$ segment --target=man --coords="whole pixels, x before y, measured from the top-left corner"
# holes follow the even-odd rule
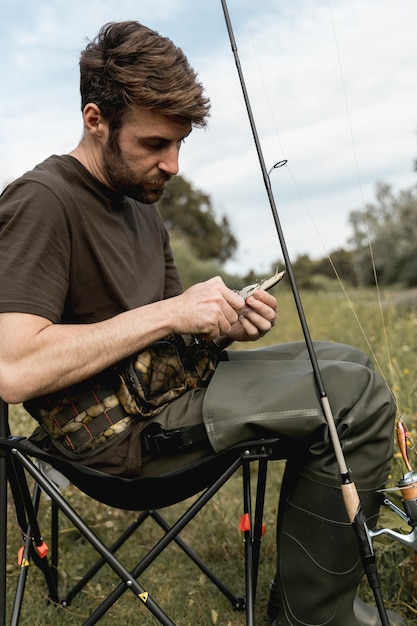
[[[276,299],[260,289],[245,301],[217,277],[183,291],[171,252],[168,235],[154,204],[177,171],[180,146],[194,127],[205,127],[210,103],[182,51],[169,40],[136,22],[107,24],[81,54],[81,92],[84,133],[79,145],[68,155],[51,157],[5,189],[0,202],[0,395],[6,402],[24,402],[41,424],[32,439],[56,454],[71,454],[84,463],[107,472],[128,475],[163,473],[213,449],[217,452],[254,436],[277,435],[288,440],[288,460],[282,492],[278,528],[278,561],[268,612],[276,625],[317,624],[351,626],[375,623],[375,612],[353,601],[362,572],[355,537],[348,521],[340,493],[338,470],[317,394],[306,349],[298,343],[247,351],[223,350],[235,341],[255,340],[267,333],[276,322]],[[370,524],[375,524],[380,504],[375,492],[387,479],[392,453],[394,408],[391,396],[365,355],[348,346],[320,343],[316,347],[345,452]],[[103,416],[116,415],[110,435],[93,431],[96,418],[83,424],[81,442],[55,428],[71,398],[91,398],[91,386]],[[179,429],[201,433],[190,445],[179,443],[175,455],[153,446],[154,433]],[[203,361],[206,374],[199,374],[192,384],[176,380],[182,364],[172,369],[172,358],[180,358],[192,354],[194,372]],[[162,381],[149,375],[150,366],[145,364],[145,379],[130,358],[143,350],[150,363],[167,365]],[[140,400],[132,403],[130,384],[135,375],[140,377]],[[130,365],[129,377],[119,376]],[[121,379],[129,401],[120,391]]]

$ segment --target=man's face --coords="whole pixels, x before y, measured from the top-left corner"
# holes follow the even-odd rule
[[[178,157],[181,144],[191,131],[191,123],[181,123],[156,112],[140,109],[131,109],[125,114],[119,133],[110,132],[108,138],[101,151],[102,167],[103,174],[112,188],[128,196],[147,204],[155,202],[162,197],[165,187],[172,177],[178,173]]]

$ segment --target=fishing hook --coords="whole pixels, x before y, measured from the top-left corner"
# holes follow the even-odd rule
[[[236,42],[226,0],[221,0],[226,25],[248,116],[264,183],[273,217],[297,311],[313,372],[323,411],[325,417],[340,473],[341,481],[341,489],[347,513],[352,526],[356,534],[363,565],[369,583],[374,595],[382,626],[389,626],[388,616],[381,596],[379,578],[371,538],[357,489],[350,476],[337,431],[334,417],[330,406],[307,321],[296,282],[290,257],[281,225],[270,181],[269,174],[275,166],[268,172],[266,166],[241,66]]]

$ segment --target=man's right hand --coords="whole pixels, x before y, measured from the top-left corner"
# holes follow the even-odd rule
[[[245,308],[245,300],[235,292],[227,287],[220,277],[215,277],[204,282],[194,285],[181,294],[170,300],[173,306],[171,312],[174,316],[173,321],[173,332],[182,333],[192,333],[208,339],[215,339],[230,332],[231,328],[238,320]]]

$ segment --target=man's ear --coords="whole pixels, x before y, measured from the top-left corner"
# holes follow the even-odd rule
[[[100,109],[95,103],[88,103],[85,107],[83,111],[83,115],[84,125],[87,132],[91,135],[98,139],[102,139],[107,137],[108,127],[108,123],[104,119]]]

